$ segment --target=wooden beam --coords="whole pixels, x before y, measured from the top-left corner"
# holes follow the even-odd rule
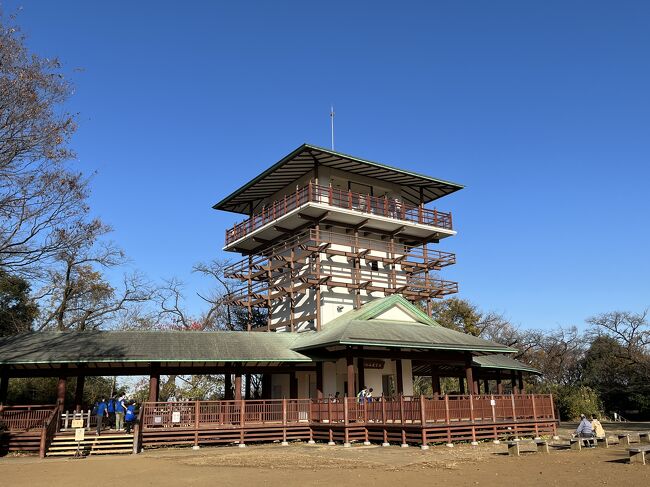
[[[150,368],[149,391],[149,402],[157,402],[159,398],[159,388],[160,372],[157,364],[151,364]]]

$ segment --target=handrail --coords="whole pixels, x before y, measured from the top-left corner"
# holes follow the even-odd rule
[[[142,429],[143,431],[142,425],[143,413],[144,409],[144,405],[139,409],[137,418],[134,426],[133,433],[133,454],[137,454],[141,451],[142,439]]]
[[[306,186],[296,188],[295,193],[285,195],[282,199],[274,201],[267,207],[263,207],[261,212],[252,215],[247,219],[226,230],[226,245],[229,245],[257,229],[287,214],[305,204],[311,202],[383,217],[451,230],[453,229],[451,212],[443,212],[426,208],[422,204],[418,206],[409,205],[396,198],[373,196],[316,184],[310,181]]]
[[[44,424],[41,431],[41,436],[39,450],[39,454],[40,458],[45,458],[46,452],[58,430],[59,420],[59,416],[64,405],[60,404],[54,408]]]
[[[49,416],[55,405],[20,405],[18,406],[4,406],[0,407],[0,418],[9,431],[25,431],[34,428],[40,428],[43,423]]]

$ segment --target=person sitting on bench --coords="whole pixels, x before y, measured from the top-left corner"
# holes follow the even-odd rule
[[[592,417],[591,424],[593,432],[597,438],[605,438],[606,434],[604,429],[598,419],[597,415],[593,414],[595,415],[590,416]]]
[[[583,439],[593,439],[594,435],[592,425],[590,421],[589,421],[584,414],[581,414],[581,421],[573,436]],[[586,446],[591,448],[595,448],[594,442],[590,441],[586,441]]]

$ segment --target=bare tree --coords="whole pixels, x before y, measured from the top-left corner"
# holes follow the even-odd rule
[[[24,36],[0,14],[0,268],[11,274],[30,275],[38,270],[38,265],[54,257],[71,243],[84,236],[78,232],[78,223],[87,216],[87,181],[78,173],[69,170],[64,164],[74,156],[67,144],[76,127],[74,116],[60,109],[72,92],[72,87],[64,77],[58,60],[39,57],[28,52],[24,44]]]

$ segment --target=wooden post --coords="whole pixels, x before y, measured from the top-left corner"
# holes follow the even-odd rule
[[[504,394],[504,389],[501,378],[501,371],[497,369],[496,374],[496,375],[497,394],[502,395]]]
[[[75,411],[78,412],[82,410],[83,402],[83,395],[85,379],[85,376],[79,375],[76,380],[75,396],[74,399]]]
[[[316,362],[316,398],[320,400],[324,397],[323,391],[323,369],[324,365],[323,362]]]
[[[245,401],[241,399],[239,400],[240,414],[240,426],[241,430],[240,437],[239,447],[245,447]],[[240,385],[241,383],[241,374],[240,376]],[[241,397],[241,390],[239,396]]]
[[[292,369],[289,374],[290,378],[289,377],[290,383],[290,399],[297,399],[298,397],[298,389],[297,385],[296,371]]]
[[[199,447],[199,439],[200,417],[200,403],[197,399],[197,401],[195,401],[194,413],[195,419],[194,423],[195,431],[194,445],[194,449],[198,449]]]
[[[283,397],[282,402],[282,415],[283,435],[283,439],[282,443],[284,445],[288,445],[287,440],[287,399]]]
[[[484,379],[484,392],[486,395],[490,393],[489,381],[488,379]]]
[[[404,391],[403,386],[403,378],[402,363],[401,359],[395,359],[396,372],[397,394],[402,395]]]
[[[160,375],[157,364],[151,364],[150,369],[149,392],[149,402],[157,402],[159,398],[159,385]]]
[[[234,396],[235,400],[240,401],[242,400],[242,375],[241,368],[239,367],[238,366],[235,372],[235,385]]]
[[[6,404],[8,391],[9,375],[7,367],[0,367],[0,404]]]
[[[366,387],[365,381],[365,377],[364,358],[362,357],[358,357],[357,360],[358,377],[359,389],[360,390],[365,387]]]
[[[535,396],[534,394],[530,396],[532,402],[532,406],[533,416],[535,423],[534,427],[535,431],[535,435],[537,439],[539,436],[539,427],[537,421],[537,414],[535,400]]]
[[[465,378],[461,376],[458,378],[459,382],[459,392],[462,396],[463,395],[466,393],[465,382]]]
[[[515,370],[511,370],[511,378],[512,390],[512,394],[519,394],[519,391],[517,387],[516,372]]]
[[[251,391],[252,393],[251,386],[251,374],[246,372],[245,377],[245,397],[246,401],[251,399]]]
[[[525,394],[525,387],[523,379],[523,373],[520,369],[518,372],[518,378],[519,390],[521,394]]]
[[[347,396],[353,398],[356,396],[355,391],[355,381],[354,366],[354,362],[352,354],[352,351],[349,347],[346,352],[347,376]]]
[[[348,428],[349,420],[348,401],[353,400],[354,402],[355,398],[354,397],[350,398],[351,397],[343,397],[344,411],[344,446],[350,446],[349,437],[349,433]]]
[[[432,363],[431,368],[432,391],[434,396],[438,396],[441,392],[441,388],[439,372],[439,367]]]
[[[224,385],[225,389],[224,394],[224,400],[233,400],[232,380],[232,376],[231,369],[230,365],[226,364],[225,368],[224,379]]]
[[[321,331],[321,287],[320,283],[321,273],[320,250],[316,253],[315,260],[316,278],[319,283],[316,287],[315,306],[316,304],[316,331]],[[316,224],[315,232],[316,234],[316,243],[319,248],[320,242],[320,225]]]
[[[469,395],[476,392],[472,390],[474,386],[473,374],[472,365],[472,359],[471,354],[466,354],[465,359],[465,372],[467,384]]]
[[[451,435],[450,422],[450,418],[449,399],[447,394],[446,393],[444,397],[445,405],[445,416],[447,431],[447,445],[451,445]]]
[[[61,376],[58,380],[57,385],[57,402],[56,400],[57,405],[63,405],[65,402],[65,395],[66,391],[67,379],[65,376]]]

